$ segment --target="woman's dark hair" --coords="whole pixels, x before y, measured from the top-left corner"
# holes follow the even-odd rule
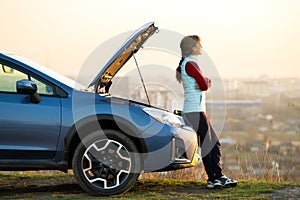
[[[185,58],[186,57],[192,54],[192,48],[196,45],[201,41],[199,36],[195,35],[191,35],[189,36],[185,36],[181,41],[180,46],[181,50],[181,54],[182,56],[178,66],[176,70],[176,78],[179,83],[181,83],[182,79],[181,74],[181,65],[183,61]]]

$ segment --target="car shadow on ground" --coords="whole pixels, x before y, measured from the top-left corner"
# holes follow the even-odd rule
[[[59,193],[72,194],[76,194],[85,193],[85,191],[77,184],[61,184],[63,185],[58,184],[56,185],[46,185],[42,186],[36,185],[30,185],[28,186],[24,185],[23,187],[19,186],[12,186],[4,187],[0,188],[0,197],[14,194],[36,193]]]

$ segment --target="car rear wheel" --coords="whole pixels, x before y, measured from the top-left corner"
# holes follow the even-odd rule
[[[75,151],[72,163],[74,174],[77,181],[84,190],[93,195],[113,195],[125,192],[133,186],[139,176],[141,170],[140,165],[141,161],[136,147],[132,140],[121,132],[113,130],[105,130],[103,131],[96,131],[90,134],[85,138],[82,141],[78,146]]]

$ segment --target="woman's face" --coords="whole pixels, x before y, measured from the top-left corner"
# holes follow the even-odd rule
[[[192,50],[193,50],[192,54],[196,56],[201,55],[202,55],[202,48],[201,43],[196,43],[198,44],[194,45]]]

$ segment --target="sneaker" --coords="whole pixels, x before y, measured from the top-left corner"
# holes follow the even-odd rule
[[[214,182],[209,180],[207,182],[207,188],[212,189],[214,188]]]
[[[227,177],[224,175],[222,176],[214,181],[214,186],[215,188],[226,187],[233,187],[237,186],[237,182],[236,180],[232,180]]]

